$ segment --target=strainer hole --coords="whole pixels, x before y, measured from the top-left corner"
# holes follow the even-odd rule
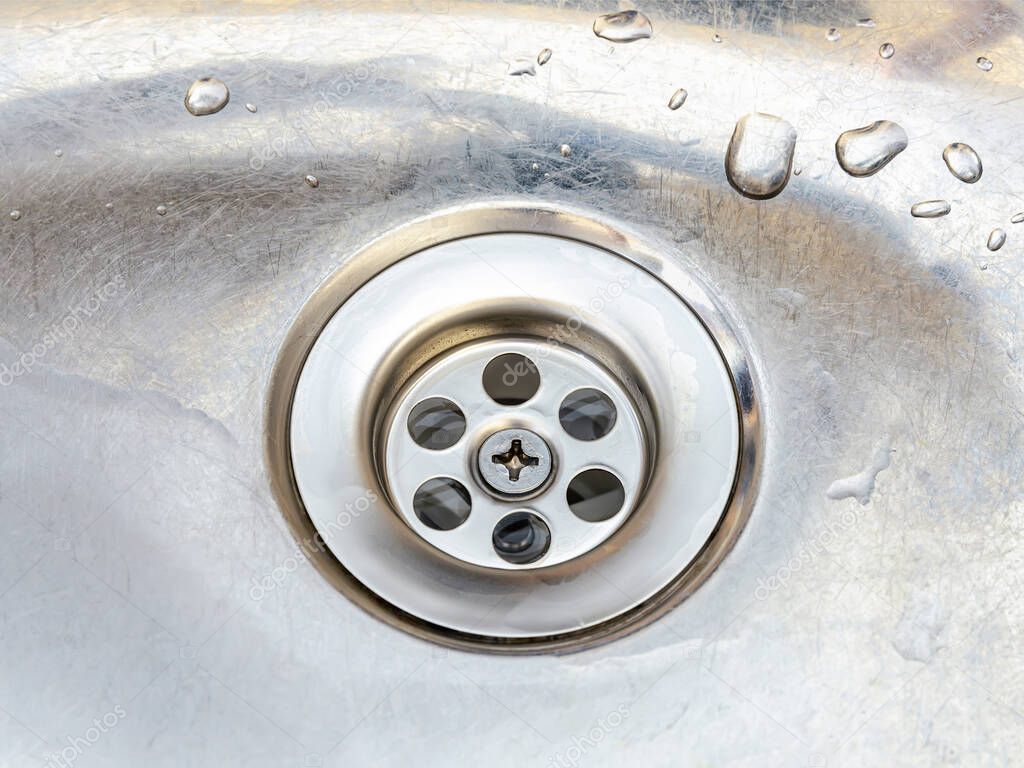
[[[576,475],[569,483],[566,494],[567,502],[571,511],[579,518],[588,522],[602,522],[613,517],[622,509],[625,499],[625,491],[621,481],[612,473],[603,469],[596,468],[585,470]]]
[[[531,563],[537,560],[547,552],[550,545],[550,531],[546,523],[538,516],[530,512],[523,511],[513,513],[501,519],[495,527],[492,534],[492,542],[495,552],[503,559],[508,562],[521,565]]]
[[[460,408],[453,402],[445,398],[433,397],[419,402],[410,412],[407,422],[409,433],[416,444],[430,450],[442,450],[456,445],[462,437],[466,428],[466,419]]]
[[[582,441],[592,441],[602,438],[610,432],[615,424],[617,416],[615,405],[605,393],[593,388],[584,388],[571,393],[564,398],[559,409],[559,420],[562,427],[570,436]]]
[[[483,374],[483,387],[490,398],[500,405],[520,405],[531,399],[537,392],[540,386],[540,377],[536,364],[526,356],[516,353],[506,353],[493,358],[485,367]]]
[[[413,506],[414,511],[419,520],[432,529],[443,531],[455,529],[467,520],[471,510],[470,493],[459,481],[450,478],[440,477],[428,480],[419,487],[414,495]]]

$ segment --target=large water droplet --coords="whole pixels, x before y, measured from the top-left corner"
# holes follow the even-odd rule
[[[310,174],[304,177],[304,180],[307,185],[312,188],[316,188],[319,186],[320,182],[318,178],[314,175]]]
[[[593,25],[594,34],[611,42],[626,43],[652,37],[653,29],[648,17],[636,10],[627,10],[598,16]]]
[[[714,33],[712,37],[712,42],[718,44],[716,43],[721,43],[723,42],[723,38],[718,33]]]
[[[551,48],[544,48],[538,53],[537,60],[538,65],[542,66],[546,64],[551,58],[553,53]]]
[[[567,157],[571,155],[572,149],[569,144],[561,144],[559,150],[562,157]]]
[[[856,26],[860,27],[869,28],[874,28],[876,25],[875,21],[871,18],[865,18],[857,20]]]
[[[256,105],[252,103],[245,103],[245,109],[251,113],[255,113],[259,110]]]
[[[227,85],[215,77],[205,77],[194,81],[189,87],[184,100],[186,109],[195,116],[203,116],[213,114],[221,110],[228,103],[230,95]]]
[[[20,210],[15,209],[11,210],[9,216],[12,221],[18,221],[23,216]]]
[[[688,93],[685,88],[680,88],[674,92],[670,98],[668,105],[669,109],[673,110],[677,110],[685,103]]]
[[[64,154],[62,149],[59,148],[54,150],[54,154],[56,158],[61,158]]]
[[[990,72],[993,68],[993,62],[986,57],[982,56],[976,59],[976,64],[981,71]]]
[[[987,246],[990,251],[997,251],[1006,243],[1006,232],[1000,228],[996,228],[991,232],[987,241]]]
[[[838,162],[845,172],[856,177],[865,177],[875,174],[908,146],[908,138],[906,132],[899,124],[888,120],[881,120],[860,128],[846,131],[838,137],[835,147]]]
[[[830,42],[835,42],[839,40],[841,36],[840,32],[837,28],[833,27],[827,31],[826,36],[826,40]]]
[[[918,218],[937,218],[947,215],[951,209],[949,202],[945,200],[931,200],[919,202],[911,206],[911,215]]]
[[[779,117],[763,113],[751,113],[737,121],[726,154],[725,169],[729,183],[741,194],[752,199],[769,199],[779,194],[789,181],[797,132],[791,124]]]
[[[533,76],[536,74],[534,60],[519,58],[509,63],[508,68],[508,74],[512,76],[524,76],[522,75]]]
[[[895,52],[895,47],[891,42],[886,42],[881,45],[879,49],[879,53],[880,57],[884,59],[888,59],[892,58]]]
[[[983,171],[982,161],[974,149],[965,143],[955,142],[948,145],[943,152],[943,158],[950,172],[957,178],[966,183],[974,183],[981,178]]]
[[[155,208],[157,215],[164,216],[167,212],[167,208],[165,204],[160,204]]]
[[[1010,221],[1014,224],[1024,223],[1024,212],[1019,212],[1011,217]]]

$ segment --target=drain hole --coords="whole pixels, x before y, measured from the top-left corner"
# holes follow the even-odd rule
[[[621,481],[612,473],[602,469],[588,469],[575,476],[570,482],[567,489],[567,501],[571,511],[582,520],[589,522],[600,522],[610,519],[622,509],[625,498],[625,493]]]
[[[563,428],[570,436],[583,441],[592,441],[603,437],[610,432],[616,421],[617,413],[614,405],[608,396],[596,389],[586,388],[570,393],[563,401],[559,410],[559,419]]]
[[[416,491],[413,502],[414,512],[423,523],[432,529],[444,531],[452,530],[462,524],[468,518],[471,508],[470,495],[466,487],[452,478],[433,478],[423,483]]]
[[[531,399],[540,388],[540,375],[534,362],[521,354],[513,353],[506,353],[493,358],[485,367],[483,375],[483,385],[486,392],[496,403],[503,405],[519,405]]]
[[[535,514],[528,512],[515,512],[503,518],[495,527],[492,534],[492,543],[497,554],[506,561],[515,564],[527,564],[536,561],[546,553],[550,544],[550,531],[545,522]]]
[[[457,444],[465,432],[466,424],[465,416],[456,404],[444,398],[435,397],[424,400],[416,405],[410,412],[407,423],[409,432],[412,438],[419,446],[432,450],[442,450]]]

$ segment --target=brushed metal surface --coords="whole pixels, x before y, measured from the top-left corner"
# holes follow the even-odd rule
[[[856,766],[1015,765],[1024,753],[1023,455],[1024,385],[1020,230],[1008,218],[1024,208],[1021,6],[1017,3],[645,3],[654,37],[620,45],[593,36],[597,4],[499,4],[41,3],[30,0],[0,7],[0,166],[4,257],[0,297],[0,765],[94,765],[622,765]],[[680,607],[636,634],[577,655],[503,658],[443,650],[374,620],[323,580],[293,539],[273,498],[264,461],[265,399],[276,358],[296,313],[322,280],[377,234],[438,209],[500,197],[575,206],[677,247],[741,328],[762,374],[766,448],[757,503],[741,539],[713,576]],[[722,163],[736,120],[758,110],[785,118],[798,132],[791,181],[774,200],[748,201],[729,187]],[[851,178],[835,164],[836,136],[884,118],[904,126],[910,146],[873,177]],[[195,118],[182,105],[189,84],[206,75],[227,83],[232,99],[219,113]],[[941,151],[953,141],[971,145],[985,163],[982,179],[965,185],[946,170]],[[507,75],[509,62],[546,49],[554,53],[533,77]],[[911,219],[911,204],[946,198],[952,211],[940,219]],[[985,245],[993,228],[1006,228],[1007,243],[996,253]],[[665,104],[680,86],[689,96],[677,111]]]

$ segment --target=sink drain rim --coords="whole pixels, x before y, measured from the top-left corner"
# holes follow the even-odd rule
[[[598,222],[582,211],[568,207],[500,200],[464,206],[418,219],[382,235],[358,251],[321,284],[299,312],[287,334],[272,375],[266,406],[266,456],[271,487],[294,537],[301,543],[322,541],[302,503],[292,468],[289,437],[291,408],[298,380],[311,348],[334,314],[362,285],[391,266],[432,246],[472,236],[505,233],[547,235],[580,242],[626,260],[663,284],[690,309],[716,348],[732,386],[737,412],[739,451],[731,494],[711,535],[691,561],[653,595],[619,614],[581,629],[540,636],[498,637],[445,627],[419,617],[386,601],[361,582],[324,546],[302,546],[323,576],[358,606],[391,625],[420,637],[460,649],[516,653],[565,652],[587,648],[646,626],[689,596],[710,575],[731,548],[749,516],[757,485],[763,436],[753,365],[726,315],[699,282],[683,269],[678,247],[664,245],[657,249],[627,228]]]

